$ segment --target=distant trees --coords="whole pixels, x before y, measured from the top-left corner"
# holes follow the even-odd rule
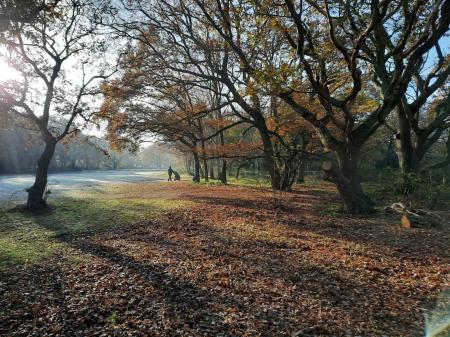
[[[117,152],[112,149],[107,141],[80,133],[64,139],[64,141],[57,143],[54,155],[49,165],[49,171],[54,172],[85,170],[102,170],[149,167],[137,154],[133,154],[128,151]],[[40,139],[39,133],[19,128],[11,128],[7,129],[0,129],[0,174],[14,174],[35,173],[36,167],[36,163],[40,156],[44,147]]]
[[[176,149],[171,147],[155,143],[143,148],[139,155],[139,161],[140,165],[144,168],[155,169],[166,169],[171,165],[175,170],[180,171],[184,164],[183,157],[181,157]]]
[[[3,56],[20,72],[21,78],[14,82],[3,84],[0,93],[0,111],[22,121],[24,126],[38,130],[45,144],[43,152],[38,161],[35,182],[28,190],[28,207],[35,209],[45,206],[44,194],[47,183],[47,172],[58,142],[71,134],[79,132],[76,121],[87,121],[92,108],[87,105],[87,97],[92,103],[92,98],[98,91],[98,83],[109,76],[105,73],[105,64],[98,60],[103,51],[104,39],[93,37],[97,27],[93,18],[100,13],[90,0],[65,0],[60,2],[50,11],[40,11],[33,22],[13,21],[8,31],[2,35],[0,42],[4,49]],[[50,123],[51,117],[57,115],[66,116],[66,124],[61,128],[54,128]]]
[[[37,135],[22,129],[14,129],[11,128],[7,129],[0,129],[0,174],[11,173],[18,173],[33,172],[38,158],[41,151],[41,146],[35,146],[39,141]]]
[[[166,73],[156,75],[141,64],[136,67],[135,60],[136,56],[132,56],[128,61],[135,65],[128,70],[120,80],[116,80],[102,87],[106,98],[100,110],[99,116],[108,120],[108,136],[112,144],[118,148],[123,148],[137,143],[144,137],[153,134],[158,135],[160,141],[174,144],[182,152],[189,152],[194,160],[194,181],[199,182],[201,175],[208,180],[208,155],[206,142],[211,140],[225,130],[240,123],[230,121],[224,122],[222,114],[217,120],[211,114],[222,107],[209,104],[205,97],[205,92],[197,88],[186,85],[174,83],[165,79]],[[208,125],[214,124],[220,131],[212,130]],[[203,161],[203,173],[201,173],[201,161]]]

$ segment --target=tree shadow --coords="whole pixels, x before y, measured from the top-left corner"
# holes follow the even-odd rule
[[[385,280],[396,275],[385,275],[382,270],[368,276],[365,269],[361,269],[362,278],[355,277],[344,265],[328,265],[312,258],[314,238],[325,238],[363,244],[374,249],[384,257],[395,256],[383,249],[383,242],[373,243],[372,233],[379,232],[381,225],[373,226],[364,221],[348,219],[349,224],[341,224],[337,220],[316,216],[313,223],[303,221],[300,225],[286,221],[308,210],[303,206],[296,207],[294,211],[283,213],[268,210],[267,201],[253,200],[259,195],[251,195],[246,198],[199,195],[194,197],[202,206],[197,209],[187,209],[168,212],[152,220],[105,230],[101,232],[61,233],[45,216],[35,217],[35,222],[41,227],[54,232],[56,239],[78,252],[82,262],[61,266],[52,282],[62,284],[66,291],[62,298],[57,291],[53,297],[60,299],[45,304],[46,310],[53,305],[58,322],[62,321],[60,334],[73,335],[81,328],[83,334],[102,332],[111,335],[144,335],[143,331],[151,335],[178,336],[184,335],[207,336],[265,335],[272,336],[291,335],[304,328],[313,327],[310,336],[345,336],[349,334],[377,335],[379,326],[388,335],[419,336],[422,319],[419,311],[408,310],[413,306],[426,304],[424,292],[411,286],[405,294]],[[239,228],[234,230],[214,226],[215,218],[207,220],[211,214],[223,212],[223,206],[233,207],[229,221],[247,219],[249,209],[253,214],[264,208],[261,219],[278,220],[273,226],[281,226],[286,237],[293,233],[303,244],[278,241],[261,237],[239,236]],[[9,283],[10,291],[29,293],[34,290],[27,271],[21,274],[27,284],[19,288]],[[23,335],[30,335],[38,315],[31,317],[22,317],[30,327]],[[45,320],[41,329],[59,325]],[[33,310],[32,298],[26,310]],[[408,259],[408,253],[397,257]],[[308,233],[318,234],[307,238]],[[96,206],[85,204],[87,208]],[[407,315],[402,314],[408,308]]]
[[[373,277],[369,280],[351,278],[336,270],[304,261],[291,262],[299,256],[287,253],[288,246],[260,240],[245,240],[235,237],[231,240],[224,237],[223,233],[200,223],[189,226],[177,225],[176,230],[179,238],[176,245],[173,243],[162,249],[164,254],[176,260],[195,260],[201,263],[205,260],[214,260],[219,270],[214,271],[220,276],[224,267],[239,268],[243,274],[236,277],[233,284],[228,291],[238,305],[240,312],[249,317],[261,317],[287,329],[293,329],[293,321],[309,323],[305,326],[321,326],[326,319],[328,328],[321,327],[321,330],[314,330],[315,335],[332,336],[346,335],[339,325],[339,320],[345,317],[346,321],[345,329],[357,329],[367,324],[366,329],[374,329],[388,321],[392,322],[384,329],[394,335],[400,331],[407,331],[407,335],[414,336],[420,331],[422,320],[420,314],[413,317],[402,314],[406,306],[416,306],[415,300],[420,297],[416,288],[410,292],[411,301],[405,300],[405,292],[399,292],[382,277]],[[147,243],[156,241],[140,233],[132,237],[128,236],[129,242],[138,241]],[[251,307],[243,305],[242,297],[250,298],[253,303]],[[249,289],[239,296],[235,296],[242,284]],[[326,313],[326,317],[319,318],[310,306],[314,306],[315,310]],[[290,249],[301,255],[305,247]],[[304,314],[288,314],[296,311],[301,306]],[[266,255],[260,255],[262,246],[269,250]],[[203,236],[194,240],[189,240],[194,235]],[[273,311],[272,305],[283,309]],[[402,301],[405,307],[395,306]],[[265,283],[271,284],[271,287],[260,286]],[[216,298],[222,302],[223,295]],[[370,318],[370,324],[365,322]]]
[[[448,249],[448,242],[450,242],[450,237],[447,231],[431,229],[406,229],[402,228],[398,220],[398,224],[391,218],[384,218],[380,215],[371,219],[359,219],[345,218],[327,221],[327,223],[322,224],[308,225],[303,228],[307,230],[330,239],[342,240],[351,243],[364,246],[368,250],[372,250],[384,254],[388,257],[395,257],[404,260],[412,260],[419,261],[427,259],[446,258],[450,258],[450,253]],[[379,223],[373,223],[379,219]]]
[[[363,245],[380,253],[404,259],[416,260],[426,258],[440,258],[450,256],[447,246],[450,239],[449,230],[418,229],[408,230],[401,227],[399,218],[397,225],[392,217],[381,213],[370,216],[356,217],[343,213],[336,215],[318,207],[324,199],[309,194],[305,191],[298,191],[294,193],[287,193],[285,200],[285,207],[277,208],[272,200],[261,198],[261,194],[257,194],[257,188],[254,193],[245,198],[232,195],[213,196],[207,195],[186,195],[190,200],[202,204],[207,204],[212,207],[221,206],[228,206],[238,210],[233,212],[232,217],[244,219],[250,215],[257,216],[258,222],[273,221],[275,217],[278,223],[287,224],[290,228],[309,231],[333,240],[341,240],[356,244]],[[329,194],[326,199],[333,200],[334,196]],[[214,208],[211,208],[210,212],[214,212]]]

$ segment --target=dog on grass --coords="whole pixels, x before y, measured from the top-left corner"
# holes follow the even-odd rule
[[[180,176],[178,172],[177,171],[173,171],[174,177],[174,181],[180,181]]]

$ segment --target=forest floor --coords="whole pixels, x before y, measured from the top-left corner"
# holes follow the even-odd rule
[[[329,183],[299,186],[291,193],[275,193],[263,187],[193,185],[189,182],[118,184],[52,201],[52,210],[39,215],[25,214],[9,210],[0,210],[0,335],[5,336],[350,336],[424,336],[424,314],[433,307],[440,292],[448,286],[450,234],[448,230],[405,229],[400,226],[398,217],[380,214],[370,217],[353,217],[340,213],[338,196]]]

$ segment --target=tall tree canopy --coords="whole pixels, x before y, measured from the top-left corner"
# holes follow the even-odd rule
[[[450,19],[450,0],[404,2],[400,1],[361,0],[352,2],[340,0],[306,1],[295,2],[288,0],[277,3],[270,1],[189,0],[185,1],[122,1],[115,16],[106,24],[116,33],[129,39],[131,45],[144,50],[142,58],[153,64],[152,69],[166,72],[168,81],[185,83],[207,90],[206,82],[220,82],[223,88],[218,93],[230,106],[236,117],[256,128],[260,134],[266,165],[271,177],[273,188],[282,189],[289,188],[285,174],[300,166],[297,158],[300,154],[297,137],[285,138],[279,127],[271,127],[279,118],[282,102],[310,125],[322,143],[324,151],[333,153],[335,160],[323,164],[324,171],[327,179],[335,183],[346,207],[351,213],[365,213],[373,211],[373,203],[363,190],[358,169],[361,149],[379,128],[386,125],[386,120],[394,110],[398,113],[402,143],[407,145],[409,132],[403,126],[415,130],[418,143],[431,143],[446,128],[447,111],[443,102],[439,107],[437,117],[428,127],[418,126],[424,120],[416,115],[423,105],[431,100],[448,79],[448,57],[440,47],[440,41],[448,31]],[[412,89],[418,93],[414,100],[409,98]],[[418,151],[424,151],[428,146],[419,146]]]

